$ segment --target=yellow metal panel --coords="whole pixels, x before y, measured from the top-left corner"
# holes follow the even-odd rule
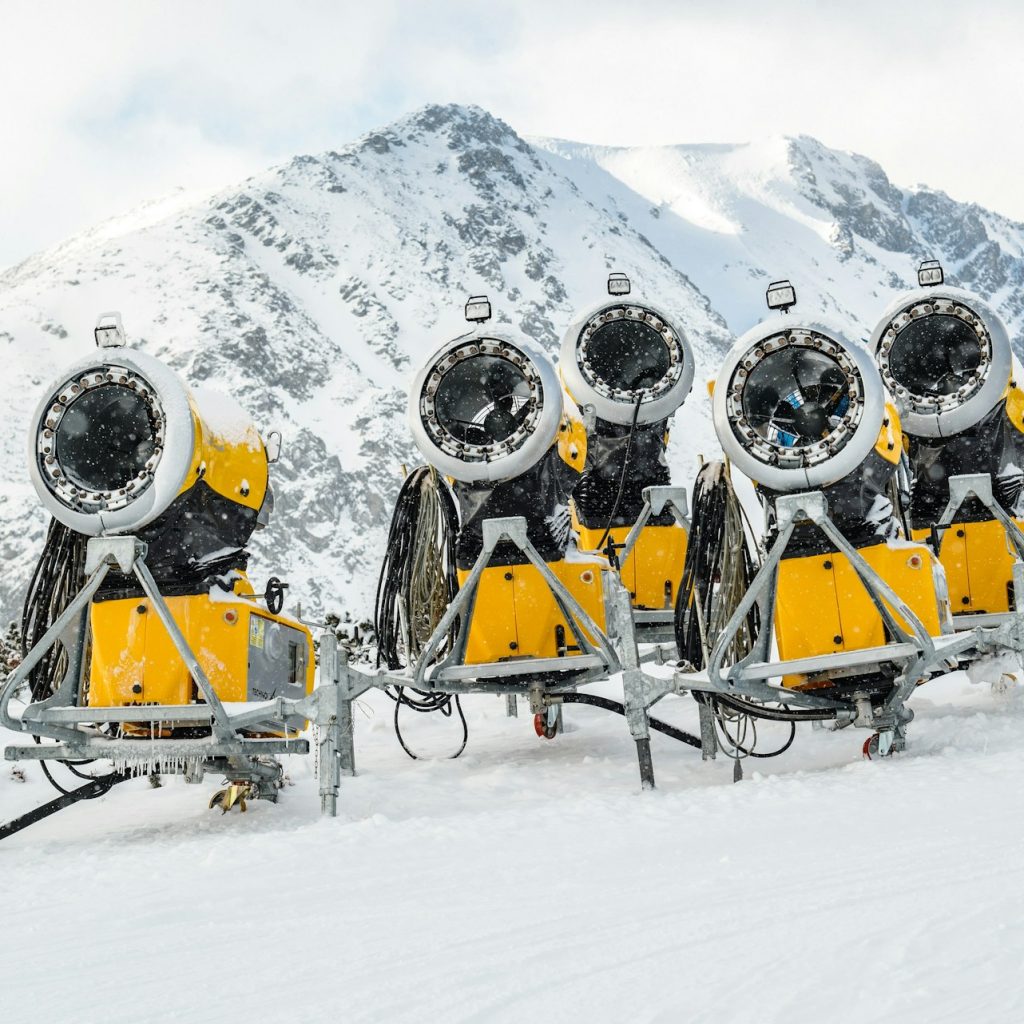
[[[1009,611],[1011,605],[1012,580],[1015,557],[1004,529],[996,519],[985,522],[964,524],[970,586],[969,603],[954,608],[958,612],[981,612],[993,613]]]
[[[849,560],[840,553],[784,559],[779,568],[775,629],[780,657],[786,659],[808,657],[883,645],[888,640],[882,618]],[[933,572],[934,557],[924,544],[884,543],[860,549],[859,553],[916,614],[930,635],[939,635],[941,628]],[[783,681],[786,686],[794,687],[806,684],[804,676],[786,676]]]
[[[590,528],[580,526],[579,531],[579,543],[580,549],[586,552],[595,551],[604,534],[604,528]],[[620,567],[619,575],[622,582],[629,592],[634,604],[636,592],[636,562],[631,556]],[[609,532],[609,540],[621,548],[630,531],[630,527],[613,527]]]
[[[1018,432],[1024,432],[1024,390],[1021,386],[1022,382],[1012,379],[1009,384],[1005,396],[1005,412],[1010,422]]]
[[[492,663],[513,658],[558,656],[557,627],[563,627],[566,645],[575,645],[574,633],[559,609],[550,588],[537,569],[533,565],[491,566],[483,572],[471,615],[465,657],[466,662],[472,664]],[[563,561],[548,564],[551,569],[602,630],[605,623],[599,562]],[[460,584],[464,582],[469,573],[460,571]]]
[[[237,437],[225,438],[217,436],[203,421],[194,402],[190,399],[190,406],[192,410],[195,444],[191,466],[180,492],[188,491],[200,478],[217,493],[240,505],[258,510],[263,504],[268,484],[268,466],[262,441],[255,426],[250,424],[244,433]]]
[[[635,583],[630,592],[636,595],[633,602],[635,607],[647,609],[673,608],[681,580],[685,561],[688,537],[686,529],[678,525],[653,525],[644,528],[626,564],[635,568]]]
[[[683,572],[688,538],[686,530],[677,524],[663,526],[651,524],[643,529],[633,550],[620,568],[620,578],[630,593],[633,606],[637,608],[658,610],[674,606]],[[579,527],[580,547],[587,551],[595,550],[604,530]],[[615,527],[609,533],[614,544],[622,545],[630,531],[630,527]],[[670,594],[666,604],[666,588]]]
[[[955,523],[944,533],[940,549],[940,557],[947,574],[953,614],[996,613],[1008,611],[1011,606],[1012,569],[1015,557],[1002,525],[995,519],[981,522]],[[917,530],[914,537],[927,537],[929,530]],[[1017,520],[1018,524],[1024,526],[1024,520]]]
[[[895,464],[899,462],[903,446],[903,438],[898,411],[892,403],[886,403],[882,426],[875,444],[875,451],[889,462]]]
[[[587,436],[585,427],[576,404],[568,395],[563,394],[563,407],[564,411],[557,437],[557,451],[562,460],[579,472],[583,472],[587,451]]]
[[[475,664],[496,662],[517,655],[517,638],[513,589],[513,567],[495,566],[483,570],[471,613],[470,628],[464,657],[467,663]],[[469,571],[458,570],[459,582],[461,587],[469,575]]]
[[[837,596],[833,555],[784,558],[778,568],[776,591],[775,630],[780,659],[787,660],[837,652],[844,649],[839,600]],[[785,677],[783,685],[792,686],[803,682],[803,677]]]
[[[89,706],[116,706],[130,704],[188,704],[198,697],[190,674],[147,598],[131,598],[94,603],[91,609],[91,651],[88,698]],[[247,701],[250,617],[279,622],[305,633],[307,646],[305,692],[311,692],[315,673],[311,636],[305,627],[283,615],[274,616],[240,597],[233,600],[226,594],[216,600],[205,594],[165,598],[171,613],[221,701]],[[236,584],[236,595],[251,594],[252,588],[244,576]]]
[[[144,672],[147,627],[149,620],[148,603],[141,600],[121,600],[94,603],[90,609],[91,632],[91,667],[89,675],[88,704],[95,706],[115,706],[145,701]],[[138,607],[146,608],[145,612],[139,614]]]

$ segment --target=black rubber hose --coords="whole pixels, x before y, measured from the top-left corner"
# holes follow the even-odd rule
[[[84,800],[93,799],[105,794],[115,785],[128,780],[131,776],[127,774],[115,772],[108,775],[95,778],[85,785],[70,791],[63,791],[63,795],[7,823],[0,826],[0,841],[72,804]]]
[[[626,712],[623,704],[610,699],[583,693],[568,693],[561,696],[562,703],[585,704],[605,709],[624,716]],[[686,732],[657,719],[648,717],[650,728],[698,749],[702,749],[702,744],[700,738]]]
[[[837,716],[836,711],[829,710],[772,708],[719,692],[693,691],[696,699],[703,701],[705,696],[709,697],[721,704],[743,714],[768,720],[789,722],[834,720]]]

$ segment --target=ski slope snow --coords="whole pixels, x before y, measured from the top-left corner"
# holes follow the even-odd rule
[[[25,830],[0,844],[0,897],[5,910],[0,979],[3,1024],[152,1024],[175,1021],[231,1024],[281,1018],[298,1022],[499,1022],[546,1021],[807,1024],[1019,1022],[1024,1014],[1024,696],[1018,686],[1003,695],[958,673],[928,684],[915,695],[909,750],[885,761],[861,760],[862,731],[826,732],[801,725],[794,747],[777,759],[747,763],[744,781],[733,785],[731,761],[701,762],[699,752],[655,733],[656,792],[640,793],[631,740],[621,718],[588,706],[566,708],[567,732],[550,742],[536,739],[528,714],[508,720],[501,700],[466,697],[471,743],[461,759],[410,761],[394,741],[390,703],[378,693],[356,714],[358,776],[343,781],[338,819],[320,819],[312,759],[293,759],[281,801],[223,815],[205,806],[219,780],[193,787],[171,778],[157,791],[141,778]],[[458,742],[456,722],[417,715],[403,730],[415,748],[441,757]],[[0,775],[0,817],[6,818],[50,797],[36,765],[28,765],[25,784]],[[654,713],[695,730],[693,701],[669,697]]]

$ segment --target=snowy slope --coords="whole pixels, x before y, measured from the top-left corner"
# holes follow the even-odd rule
[[[608,270],[626,271],[642,294],[673,313],[697,349],[698,385],[677,419],[670,456],[679,482],[689,483],[698,454],[716,452],[702,381],[713,375],[731,338],[761,316],[764,288],[772,277],[791,276],[805,310],[846,315],[868,332],[882,306],[912,280],[917,258],[941,256],[953,280],[976,288],[1004,311],[1019,351],[1024,343],[1024,226],[932,191],[897,189],[872,160],[827,149],[810,138],[776,138],[748,145],[610,149],[550,140],[524,141],[512,128],[477,108],[434,105],[334,152],[300,157],[215,195],[176,195],[128,213],[0,274],[0,352],[7,376],[0,445],[0,622],[14,613],[39,546],[44,521],[28,488],[23,452],[25,423],[46,380],[92,345],[91,329],[98,312],[120,308],[132,342],[165,358],[191,381],[232,390],[265,430],[282,429],[286,453],[275,473],[279,512],[275,527],[259,538],[253,567],[256,582],[279,570],[308,608],[366,614],[402,464],[417,462],[404,421],[404,391],[421,358],[462,328],[461,308],[469,293],[488,292],[499,320],[514,323],[555,353],[560,334],[580,308],[600,299]]]
[[[257,550],[256,579],[280,567],[307,604],[339,610],[343,592],[350,611],[366,613],[402,464],[415,460],[405,421],[405,389],[421,359],[464,327],[461,310],[469,293],[489,293],[498,321],[513,323],[553,352],[578,307],[600,299],[609,269],[624,271],[667,306],[693,340],[703,366],[712,365],[729,340],[728,330],[682,273],[610,207],[593,201],[504,124],[476,108],[430,107],[337,152],[301,157],[215,196],[174,198],[142,208],[0,274],[0,349],[8,374],[5,422],[0,429],[0,554],[9,570],[0,581],[0,611],[12,614],[40,540],[43,521],[28,490],[23,451],[25,424],[41,388],[60,366],[88,349],[97,312],[120,308],[133,343],[168,360],[191,381],[231,390],[266,430],[278,426],[286,437],[284,457],[276,476],[278,522]],[[709,445],[711,433],[696,402],[689,421]],[[687,476],[696,456],[687,452]]]
[[[744,145],[684,145],[630,149],[586,146],[558,140],[536,140],[536,144],[562,159],[563,170],[594,193],[612,192],[632,222],[700,287],[737,335],[762,317],[764,288],[770,279],[788,277],[796,284],[801,307],[849,319],[869,334],[878,315],[894,294],[915,284],[916,260],[941,258],[949,280],[978,292],[996,306],[1008,322],[1018,352],[1024,347],[1024,226],[974,204],[961,203],[929,188],[902,189],[891,183],[880,166],[867,157],[831,150],[808,136],[772,138]]]
[[[0,846],[0,902],[5,912],[0,994],[3,1024],[249,1023],[278,1017],[299,1022],[483,1022],[562,1021],[721,1024],[862,1024],[866,1020],[907,1024],[1016,1024],[1024,1015],[1024,703],[1020,689],[1003,698],[957,674],[918,691],[908,752],[883,762],[859,759],[862,731],[823,732],[802,725],[794,748],[733,786],[729,762],[701,763],[699,752],[654,734],[658,791],[640,794],[631,742],[622,719],[585,706],[566,709],[570,731],[551,742],[536,739],[528,716],[507,720],[494,697],[469,697],[470,747],[459,761],[408,761],[390,733],[390,704],[378,693],[356,717],[358,776],[343,782],[340,818],[320,821],[311,762],[291,762],[293,781],[276,806],[257,802],[244,817],[205,809],[217,779],[195,788],[171,779],[157,791],[140,779],[32,827]],[[24,785],[0,774],[0,821],[50,796],[33,765]],[[442,753],[455,741],[453,721],[415,715],[405,731],[416,747]],[[696,729],[694,702],[670,697],[656,709],[663,718]]]

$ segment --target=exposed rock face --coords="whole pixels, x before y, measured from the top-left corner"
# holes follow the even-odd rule
[[[681,146],[642,150],[603,149],[547,140],[526,141],[508,125],[477,108],[432,105],[337,152],[300,157],[210,197],[178,196],[145,206],[0,273],[0,354],[6,370],[6,416],[0,430],[0,626],[15,613],[43,537],[44,521],[24,471],[25,428],[42,389],[61,368],[90,348],[96,314],[120,308],[131,343],[164,358],[189,381],[231,391],[265,430],[279,428],[285,436],[283,461],[272,470],[278,509],[273,527],[255,539],[254,577],[282,572],[291,582],[290,596],[314,611],[367,612],[402,466],[418,462],[405,422],[405,390],[414,371],[432,349],[466,328],[460,312],[468,294],[488,293],[498,321],[523,331],[554,355],[563,330],[581,308],[601,300],[608,271],[624,271],[640,293],[672,314],[696,347],[698,386],[677,419],[670,456],[680,482],[690,481],[697,454],[717,451],[701,382],[714,374],[731,337],[761,317],[766,281],[787,275],[796,283],[802,308],[848,317],[863,337],[890,296],[911,284],[918,258],[942,258],[949,279],[979,291],[1004,313],[1018,349],[1024,344],[1024,226],[932,190],[900,190],[867,158],[834,152],[806,137],[742,146]]]
[[[729,332],[701,294],[613,211],[589,199],[507,125],[476,108],[429,107],[336,153],[299,157],[217,196],[159,202],[85,233],[0,275],[0,353],[7,357],[9,410],[0,438],[0,550],[7,570],[0,579],[0,622],[15,614],[45,526],[24,470],[24,430],[42,389],[61,367],[92,347],[91,328],[99,311],[121,309],[131,343],[163,357],[189,381],[231,391],[265,429],[282,429],[285,454],[273,473],[277,502],[274,527],[255,538],[254,576],[282,570],[307,609],[349,609],[357,617],[368,609],[402,466],[417,463],[405,421],[405,386],[421,360],[442,341],[466,329],[460,315],[467,294],[488,292],[498,320],[519,327],[553,353],[577,306],[599,300],[609,268],[624,270],[671,306],[709,365],[729,341]]]

